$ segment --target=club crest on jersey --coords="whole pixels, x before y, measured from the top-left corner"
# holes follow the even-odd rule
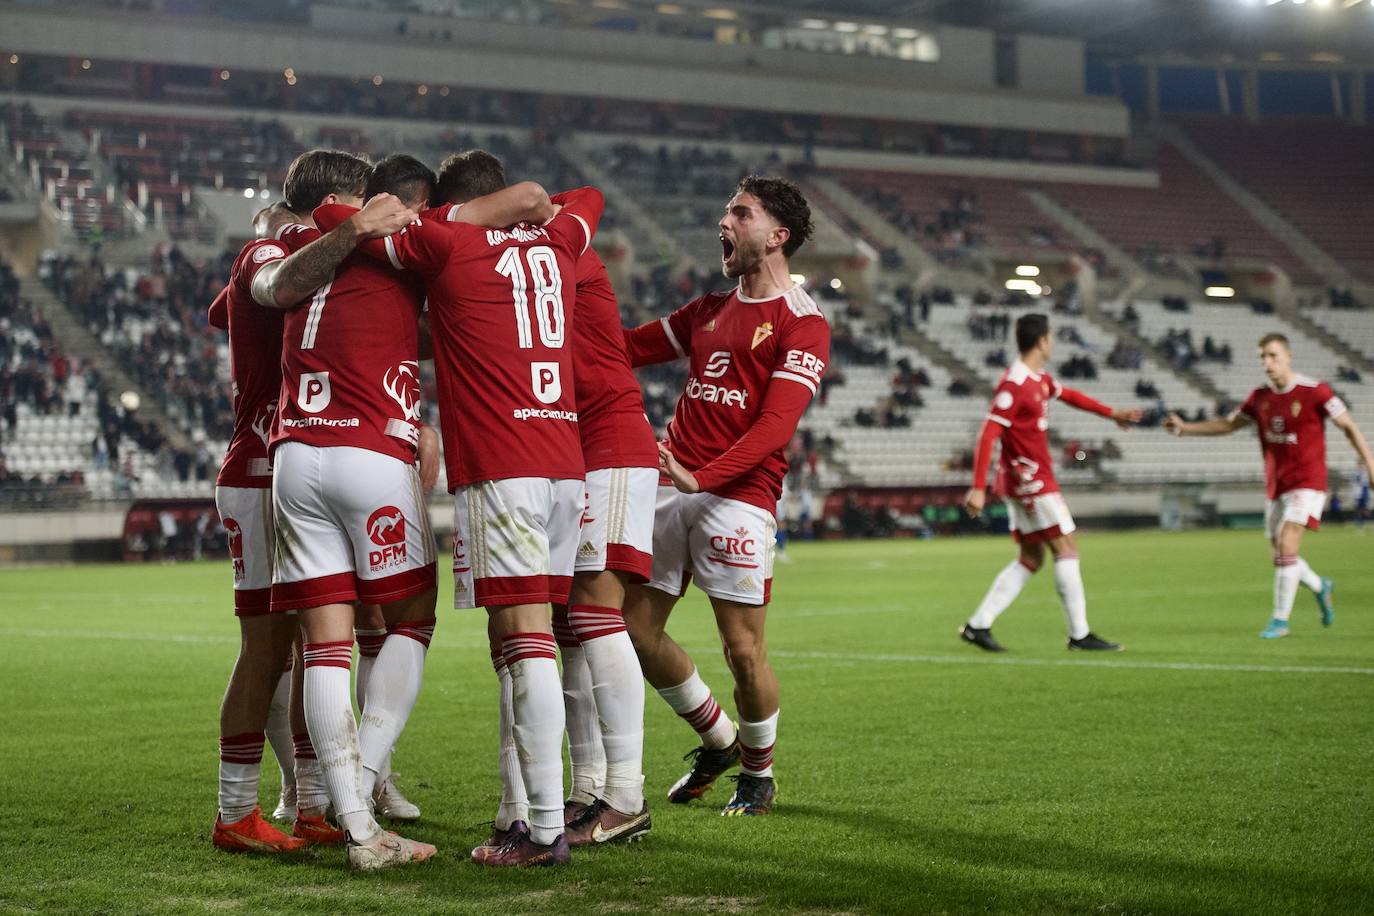
[[[402,510],[395,506],[387,505],[375,510],[368,518],[366,532],[369,540],[380,549],[369,551],[369,564],[373,572],[405,564],[407,557],[406,532],[406,520]]]
[[[382,386],[386,394],[401,408],[404,419],[414,423],[419,421],[421,417],[420,390],[418,361],[404,361],[395,367],[387,369],[384,375]]]
[[[752,340],[751,346],[751,350],[755,349],[769,337],[773,335],[773,324],[770,322],[764,322],[755,329]]]
[[[331,391],[328,371],[305,373],[300,375],[297,402],[302,411],[313,414],[320,413],[328,407],[331,399]]]
[[[1299,401],[1294,401],[1291,406],[1291,413],[1294,418],[1298,417],[1301,411],[1302,405]]]

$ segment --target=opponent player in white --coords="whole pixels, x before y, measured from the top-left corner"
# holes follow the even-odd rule
[[[1005,651],[989,631],[994,621],[1014,600],[1041,565],[1047,544],[1054,558],[1054,577],[1067,622],[1069,650],[1119,651],[1121,646],[1098,637],[1089,630],[1074,524],[1056,481],[1048,439],[1048,410],[1053,400],[1111,419],[1123,428],[1140,421],[1140,409],[1113,409],[1076,390],[1062,386],[1045,371],[1054,347],[1047,316],[1029,313],[1018,318],[1015,329],[1020,358],[1007,369],[999,383],[975,450],[973,480],[964,502],[971,517],[980,515],[985,505],[987,477],[994,443],[1001,442],[999,491],[1007,504],[1012,536],[1019,547],[1019,557],[1000,572],[976,611],[959,633],[962,639],[988,651]]]
[[[690,375],[660,450],[664,479],[660,482],[655,520],[653,574],[648,586],[631,588],[624,614],[648,681],[701,736],[691,771],[669,791],[669,801],[682,804],[700,796],[732,765],[742,765],[736,790],[723,815],[766,815],[774,801],[773,759],[779,715],[779,687],[765,650],[765,622],[771,593],[777,506],[787,468],[785,449],[817,388],[829,357],[830,329],[818,306],[791,277],[788,261],[813,232],[809,206],[795,185],[783,179],[752,177],[741,180],[719,224],[724,275],[740,282],[732,292],[702,296],[663,319],[626,332],[627,348],[634,366],[688,358]],[[693,575],[710,600],[734,682],[739,731],[712,696],[688,654],[664,631],[669,615]]]
[[[1304,530],[1319,528],[1327,494],[1325,423],[1328,419],[1344,433],[1368,474],[1374,474],[1374,453],[1342,400],[1326,384],[1295,372],[1289,342],[1283,334],[1268,333],[1258,341],[1259,361],[1270,384],[1253,390],[1242,406],[1227,417],[1187,423],[1175,414],[1166,419],[1165,430],[1176,436],[1224,436],[1253,423],[1257,428],[1265,467],[1267,498],[1265,531],[1272,544],[1275,569],[1272,619],[1259,635],[1269,640],[1289,635],[1289,622],[1299,583],[1315,593],[1323,625],[1334,623],[1333,582],[1313,571],[1299,553]]]

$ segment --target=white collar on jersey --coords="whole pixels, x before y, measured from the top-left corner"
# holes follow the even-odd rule
[[[1294,373],[1292,379],[1288,385],[1282,388],[1275,387],[1272,382],[1266,381],[1266,386],[1275,393],[1280,394],[1288,394],[1297,387],[1302,386],[1312,387],[1316,383],[1309,378],[1298,373]]]
[[[1035,381],[1040,381],[1043,373],[1032,370],[1029,367],[1024,361],[1018,358],[1010,367],[1014,375],[1018,368]]]
[[[749,303],[759,303],[771,301],[775,299],[782,298],[792,291],[799,288],[799,284],[792,284],[794,285],[774,296],[762,298],[751,298],[744,295],[740,286],[736,286],[735,295],[739,301]]]

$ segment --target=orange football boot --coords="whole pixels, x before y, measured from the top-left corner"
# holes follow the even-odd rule
[[[293,836],[313,845],[325,845],[344,846],[346,841],[345,832],[327,819],[323,814],[318,817],[310,817],[298,808],[292,834]]]
[[[261,817],[261,807],[255,807],[253,812],[239,821],[227,825],[217,816],[211,842],[219,849],[232,852],[297,853],[304,851],[311,844],[307,840],[287,835]]]

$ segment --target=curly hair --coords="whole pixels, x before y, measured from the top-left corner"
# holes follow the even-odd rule
[[[780,177],[751,175],[742,178],[736,187],[735,194],[748,193],[758,198],[765,211],[789,231],[789,237],[783,246],[783,255],[789,258],[810,238],[814,231],[809,205],[797,185],[789,180]]]

